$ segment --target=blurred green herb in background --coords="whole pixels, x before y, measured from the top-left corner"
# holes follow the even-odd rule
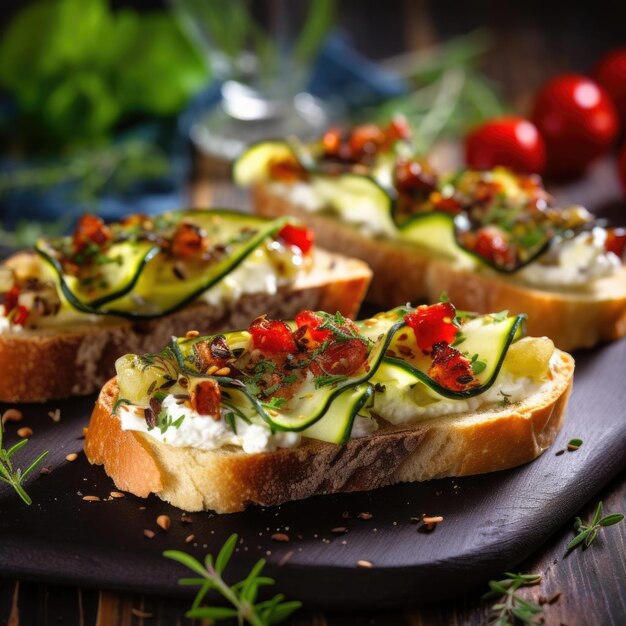
[[[459,137],[464,135],[468,129],[483,121],[503,114],[505,109],[495,84],[482,73],[480,64],[491,45],[490,36],[486,31],[478,30],[427,49],[402,55],[384,62],[383,67],[407,79],[416,87],[406,95],[387,101],[373,111],[367,111],[366,116],[374,117],[380,122],[386,122],[396,113],[403,113],[413,126],[415,150],[422,154],[431,149],[435,142],[444,137]]]
[[[0,44],[0,86],[15,98],[19,111],[17,121],[6,115],[0,122],[0,130],[5,146],[12,155],[57,152],[87,145],[106,144],[117,127],[142,116],[166,116],[176,114],[193,94],[207,84],[209,74],[206,64],[179,29],[173,17],[165,11],[139,13],[126,9],[113,12],[105,0],[38,0],[21,11],[5,29]]]

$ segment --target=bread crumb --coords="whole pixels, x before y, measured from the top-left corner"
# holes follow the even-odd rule
[[[53,411],[48,411],[48,416],[56,423],[60,422],[61,418],[61,410],[58,408]]]
[[[149,529],[144,529],[143,531],[143,535],[147,538],[151,539],[155,537],[156,533],[153,531]]]
[[[164,530],[169,530],[171,523],[170,517],[168,515],[162,514],[157,517],[156,522],[158,526]]]
[[[33,431],[31,428],[27,427],[22,427],[17,430],[17,435],[22,438],[28,438],[32,436],[33,435]]]
[[[330,530],[334,534],[343,534],[347,532],[347,528],[342,526],[343,527],[336,527]]]
[[[195,536],[194,534],[190,534],[185,538],[185,542],[187,543],[191,543],[195,538]]]
[[[76,453],[69,453],[65,457],[68,462],[72,462],[74,461],[78,458],[78,454]]]
[[[17,409],[13,408],[8,408],[2,415],[1,421],[3,425],[9,422],[18,422],[22,420],[23,416],[22,412]]]

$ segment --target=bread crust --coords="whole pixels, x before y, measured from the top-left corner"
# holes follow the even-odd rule
[[[386,307],[422,300],[437,301],[444,290],[457,308],[485,313],[507,309],[512,313],[525,313],[528,317],[528,333],[535,336],[549,336],[559,348],[566,351],[595,345],[601,342],[614,340],[626,335],[626,267],[622,267],[613,277],[595,281],[589,290],[563,291],[537,289],[516,281],[514,277],[501,277],[493,273],[479,273],[458,267],[402,242],[364,236],[352,227],[324,214],[315,214],[298,207],[286,199],[273,193],[266,184],[258,184],[252,188],[254,212],[265,217],[275,217],[287,214],[294,214],[314,227],[319,244],[331,250],[348,250],[356,257],[367,261],[375,274],[365,299],[378,305]]]
[[[0,402],[39,402],[95,392],[114,374],[114,360],[126,353],[147,353],[161,350],[173,336],[181,336],[194,329],[208,334],[228,329],[247,327],[251,319],[264,313],[280,319],[290,318],[303,309],[341,311],[345,316],[354,317],[357,313],[371,277],[371,271],[363,262],[316,249],[314,253],[314,271],[302,275],[292,287],[279,289],[277,295],[248,294],[222,308],[197,302],[177,312],[153,320],[133,321],[121,319],[104,319],[101,323],[0,334]],[[25,256],[21,255],[6,262],[23,268]]]
[[[504,407],[489,405],[472,414],[459,414],[425,420],[412,425],[383,427],[372,435],[338,445],[303,438],[299,447],[249,455],[234,447],[210,451],[175,447],[157,442],[147,434],[122,430],[119,418],[110,414],[117,394],[117,382],[113,379],[104,386],[94,409],[85,441],[85,452],[91,464],[101,464],[118,487],[142,497],[150,492],[186,511],[213,510],[220,513],[241,511],[252,503],[267,506],[321,494],[369,490],[394,483],[419,481],[448,476],[459,476],[502,470],[532,461],[552,444],[561,426],[573,379],[574,361],[570,355],[557,351],[552,363],[549,382],[537,393],[521,402]]]

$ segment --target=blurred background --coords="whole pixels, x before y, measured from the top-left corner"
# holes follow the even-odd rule
[[[411,0],[4,0],[0,6],[0,244],[11,247],[27,246],[42,231],[52,234],[66,230],[79,213],[90,210],[110,219],[131,212],[151,213],[182,206],[207,204],[216,199],[211,189],[228,178],[229,164],[247,142],[293,134],[309,139],[319,136],[328,125],[388,120],[396,111],[404,114],[413,128],[416,152],[442,153],[444,165],[462,164],[464,137],[482,124],[503,115],[536,116],[537,100],[545,82],[571,71],[601,81],[611,100],[609,114],[616,119],[626,108],[626,51],[598,70],[608,53],[625,45],[626,4],[599,0],[593,6],[567,2],[505,3],[493,0],[467,2]],[[617,154],[621,133],[616,120],[599,148],[565,173],[570,181],[606,175],[605,201],[619,196]],[[539,167],[548,177],[562,174],[548,144],[548,163]],[[573,127],[585,129],[592,121],[574,117]],[[594,169],[600,156],[604,169]]]

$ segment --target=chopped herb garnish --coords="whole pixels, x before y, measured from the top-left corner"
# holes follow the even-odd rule
[[[592,522],[588,525],[583,524],[581,518],[575,517],[574,530],[578,533],[576,537],[569,542],[566,549],[566,554],[578,546],[582,544],[583,550],[587,549],[595,540],[602,528],[616,524],[620,522],[624,519],[624,515],[619,513],[610,514],[602,518],[603,510],[603,504],[601,500],[597,506]]]
[[[333,385],[335,386],[348,380],[348,376],[342,375],[323,375],[315,379],[314,383],[316,388],[320,388],[326,386]]]
[[[450,301],[447,291],[445,291],[445,290],[441,292],[439,296],[439,302],[444,303],[446,303]]]
[[[490,316],[494,324],[495,323],[499,323],[505,321],[509,314],[509,310],[503,310]]]
[[[466,340],[466,335],[460,330],[456,333],[454,342],[451,345],[454,347],[458,345],[459,345]]]
[[[161,434],[164,434],[170,427],[179,428],[183,421],[184,421],[185,415],[180,416],[178,419],[174,420],[170,414],[165,409],[161,409],[158,414],[156,418],[156,428],[158,428]],[[148,426],[148,430],[152,430],[153,427]]]
[[[266,560],[262,559],[255,564],[245,579],[230,586],[223,580],[222,575],[232,556],[238,541],[238,535],[233,534],[227,540],[215,559],[209,553],[205,558],[203,564],[191,555],[181,551],[169,550],[163,553],[164,557],[174,560],[194,572],[196,578],[184,578],[178,581],[181,585],[200,587],[190,610],[186,612],[186,617],[214,621],[225,619],[232,619],[242,626],[245,622],[251,626],[269,626],[283,621],[302,606],[298,601],[284,601],[285,597],[280,593],[273,598],[257,603],[256,598],[260,587],[274,584],[274,580],[261,575]],[[210,590],[218,591],[234,608],[202,606],[204,600]]]
[[[473,374],[476,375],[480,373],[486,369],[487,365],[485,362],[478,360],[479,356],[478,354],[474,354],[471,359],[471,363]]]
[[[111,415],[117,415],[117,412],[122,405],[132,405],[131,401],[123,398],[118,398],[114,404],[111,411]]]
[[[354,339],[358,339],[366,344],[370,341],[367,338],[363,337],[351,326],[349,321],[339,312],[334,315],[323,313],[318,314],[324,318],[324,322],[320,324],[319,329],[328,330],[332,333],[335,340],[340,342]]]
[[[511,404],[510,400],[508,399],[512,396],[511,395],[506,393],[502,390],[500,390],[498,394],[502,396],[502,400],[500,400],[497,404],[500,406],[507,406]]]
[[[581,447],[583,443],[583,440],[579,438],[573,438],[568,442],[567,447],[569,451],[574,451]]]
[[[44,458],[48,454],[48,450],[42,453],[23,471],[19,468],[14,468],[11,457],[20,450],[28,443],[29,439],[23,439],[8,449],[3,449],[3,426],[0,422],[0,481],[4,482],[10,485],[27,505],[31,504],[32,500],[23,488],[22,483],[27,476]]]
[[[497,626],[510,626],[517,621],[527,626],[531,626],[537,624],[537,616],[543,612],[542,607],[522,597],[516,593],[520,587],[538,584],[541,580],[541,574],[518,574],[506,572],[505,579],[497,581],[493,580],[489,581],[490,591],[484,595],[483,599],[499,598],[491,608],[490,624]]]

